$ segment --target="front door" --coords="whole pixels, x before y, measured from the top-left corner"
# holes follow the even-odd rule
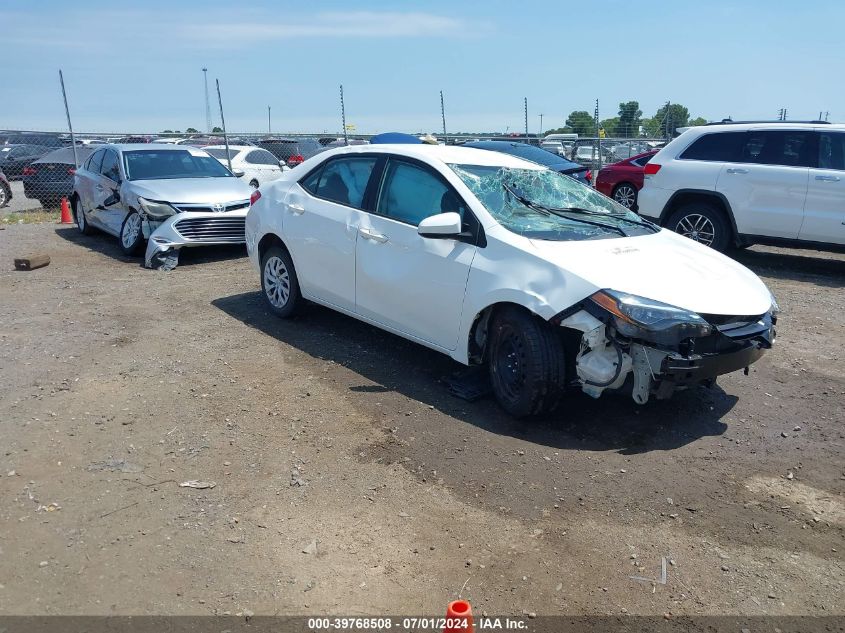
[[[370,177],[377,161],[376,157],[361,157],[351,156],[330,160],[289,190],[284,204],[283,232],[296,268],[301,289],[306,297],[318,299],[353,312],[355,307],[355,248],[365,195]]]
[[[801,227],[808,184],[812,134],[806,131],[773,130],[751,131],[747,133],[741,148],[739,160],[735,162],[727,162],[723,165],[715,188],[726,197],[732,207],[739,234],[786,238],[797,238]]]
[[[451,239],[422,238],[416,231],[421,219],[447,211],[460,212],[467,223],[475,220],[458,195],[444,179],[428,166],[391,158],[386,166],[375,212],[364,214],[358,233],[356,265],[356,309],[359,314],[394,330],[447,350],[455,350],[469,270],[477,247],[472,243]]]
[[[840,244],[845,244],[845,132],[836,132],[820,131],[819,137],[818,165],[810,169],[808,192],[804,210],[804,218],[798,238],[804,240]]]

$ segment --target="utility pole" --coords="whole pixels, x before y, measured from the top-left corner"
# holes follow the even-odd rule
[[[71,142],[73,151],[75,168],[79,167],[77,148],[70,115],[66,93],[62,70],[59,68],[59,74],[60,82],[66,113],[68,125],[71,137]]]
[[[597,141],[596,143],[597,151],[598,169],[600,170],[602,166],[601,145],[600,127],[599,110],[599,99],[596,99],[596,103],[594,113],[594,120],[596,132],[596,137]]]
[[[345,113],[344,96],[343,91],[343,87],[341,83],[340,88],[340,100],[342,120],[344,143],[347,147],[349,144],[346,124]]]
[[[231,155],[230,153],[225,121],[222,103],[222,98],[219,84],[219,80],[215,80],[216,84],[217,93],[220,112],[221,122],[223,133],[227,159],[227,164],[230,171],[232,171]]]
[[[542,113],[539,114],[540,121],[540,125],[539,136],[542,137],[543,131],[543,120],[544,114]]]
[[[525,131],[526,143],[529,143],[528,134],[529,134],[528,129],[528,116],[527,101],[527,97],[524,97],[524,117]]]
[[[203,66],[202,70],[204,75],[205,102],[206,114],[206,118],[207,132],[210,134],[212,131],[212,120],[209,96],[207,77],[207,68]]]
[[[442,126],[444,144],[446,141],[446,127],[445,114],[444,97],[442,89],[440,92],[440,100],[441,112]]]
[[[272,106],[268,105],[268,136],[272,134],[271,131],[271,107]]]

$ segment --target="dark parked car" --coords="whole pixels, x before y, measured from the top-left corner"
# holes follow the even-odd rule
[[[644,178],[644,168],[646,164],[658,151],[652,150],[612,164],[602,168],[598,173],[596,179],[596,189],[602,193],[612,198],[624,206],[634,211],[637,207],[638,191],[643,188]]]
[[[48,152],[51,148],[38,145],[5,145],[0,147],[0,168],[6,175],[10,179],[21,176],[25,167]]]
[[[257,145],[269,151],[281,161],[285,162],[290,167],[294,167],[309,158],[325,150],[317,138],[263,138],[258,141]]]
[[[70,137],[53,133],[33,132],[7,132],[0,133],[0,145],[37,145],[45,147],[45,152],[51,149],[56,149],[65,145],[70,142]]]
[[[12,198],[12,191],[9,182],[4,173],[0,169],[0,208],[8,205]]]
[[[74,163],[74,151],[72,147],[67,147],[50,152],[26,167],[23,172],[23,181],[25,196],[31,199],[38,199],[43,207],[55,206],[62,197],[70,197],[73,192],[74,176],[76,167]],[[98,146],[77,146],[76,153],[80,163],[87,159]]]
[[[524,143],[508,141],[473,141],[463,145],[467,147],[496,151],[516,156],[545,166],[553,170],[571,177],[579,181],[589,185],[592,177],[591,171],[586,167],[544,149]]]

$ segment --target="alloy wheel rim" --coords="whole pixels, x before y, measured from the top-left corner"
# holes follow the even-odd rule
[[[631,208],[634,203],[635,193],[630,186],[623,186],[618,188],[614,196],[615,200],[627,208]]]
[[[7,199],[7,195],[4,187],[0,186],[0,207],[1,207],[6,203]]]
[[[683,217],[678,223],[675,229],[676,232],[695,241],[703,244],[709,246],[714,242],[715,236],[715,228],[711,220],[705,216],[698,214],[691,214]]]
[[[284,262],[279,256],[274,256],[269,258],[265,264],[264,271],[264,279],[265,293],[271,305],[277,308],[282,308],[287,304],[290,294],[290,275]]]
[[[140,231],[141,221],[140,217],[137,213],[133,213],[126,221],[123,228],[122,241],[124,247],[129,248],[136,242]]]

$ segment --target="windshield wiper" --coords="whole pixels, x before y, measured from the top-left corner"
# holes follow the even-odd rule
[[[503,188],[518,201],[525,206],[548,216],[554,216],[574,220],[581,223],[599,227],[615,232],[624,237],[630,236],[620,227],[598,222],[587,220],[577,215],[579,213],[590,215],[599,215],[586,210],[580,210],[576,208],[568,209],[560,209],[539,204],[524,197],[517,193],[509,186],[505,183],[502,183]],[[574,216],[567,215],[567,213],[574,213]]]
[[[567,211],[589,215],[609,217],[647,228],[655,232],[659,232],[660,228],[651,222],[629,218],[626,214],[616,213],[601,213],[578,207],[567,207],[565,208],[556,208],[553,210],[562,211]]]

